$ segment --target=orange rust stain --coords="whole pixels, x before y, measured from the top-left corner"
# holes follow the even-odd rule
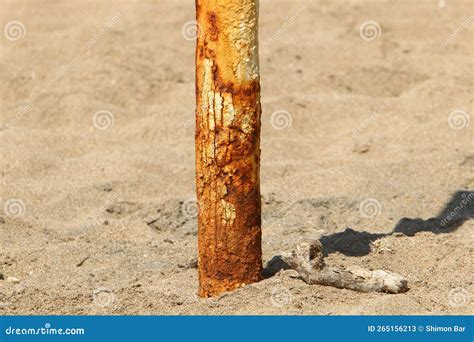
[[[209,35],[209,39],[212,41],[216,41],[218,40],[219,32],[219,27],[217,21],[217,16],[215,12],[212,11],[208,13],[208,17],[209,29],[208,28]]]

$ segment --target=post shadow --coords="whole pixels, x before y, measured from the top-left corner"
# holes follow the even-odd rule
[[[456,230],[467,220],[474,218],[474,191],[463,191],[462,190],[454,193],[441,212],[435,217],[424,220],[420,218],[401,218],[391,233],[372,233],[364,231],[356,231],[348,227],[344,231],[321,237],[320,240],[323,246],[325,256],[332,253],[339,252],[347,256],[363,256],[369,254],[371,251],[370,247],[371,243],[383,237],[392,235],[396,233],[402,233],[408,236],[414,236],[417,232],[430,231],[436,234],[443,234],[450,233]],[[269,277],[281,270],[290,268],[281,259],[279,256],[274,256],[268,263],[263,272],[263,277]]]

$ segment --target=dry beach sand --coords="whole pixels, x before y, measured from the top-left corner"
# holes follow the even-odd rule
[[[292,270],[284,270],[262,281],[212,299],[198,299],[195,259],[197,251],[194,193],[194,49],[193,32],[194,2],[185,0],[47,1],[1,0],[0,7],[2,34],[0,41],[1,124],[0,135],[1,200],[0,223],[0,314],[15,314],[473,314],[474,202],[473,41],[474,5],[468,0],[260,1],[260,26],[262,101],[262,148],[263,242],[264,262],[296,245],[302,238],[322,238],[329,266],[356,265],[395,272],[408,278],[410,291],[396,295],[366,293],[306,284]]]

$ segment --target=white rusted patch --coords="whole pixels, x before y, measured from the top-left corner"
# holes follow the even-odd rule
[[[215,156],[215,147],[213,142],[209,143],[208,143],[206,150],[207,150],[207,158],[213,159]]]
[[[223,122],[223,123],[225,127],[229,127],[232,123],[235,117],[235,110],[233,105],[233,101],[232,94],[228,93],[223,93],[224,101]]]
[[[229,222],[232,226],[233,221],[235,220],[236,216],[235,206],[234,205],[230,203],[225,201],[226,200],[221,199],[221,204],[223,208],[224,212],[224,216],[223,219],[227,222]]]
[[[214,62],[210,59],[203,59],[203,82],[201,94],[201,114],[204,119],[200,121],[203,123],[203,129],[208,129],[209,131],[208,139],[204,140],[203,152],[205,150],[204,157],[205,162],[208,163],[215,158],[215,130],[216,122],[215,101],[221,103],[222,101],[219,94],[217,100],[213,88],[212,69]]]
[[[208,95],[212,90],[212,71],[213,61],[209,59],[204,59],[203,62],[203,80],[201,96],[201,110],[202,114],[203,114],[207,113],[209,106],[208,97],[210,96]]]
[[[241,128],[243,132],[247,134],[252,132],[253,130],[251,123],[251,119],[249,115],[244,115],[242,118],[241,124]]]
[[[223,99],[220,93],[219,92],[215,92],[214,95],[214,108],[215,118],[215,122],[217,126],[221,126],[222,124],[222,113],[223,103]]]
[[[214,101],[214,94],[216,94],[212,91],[209,91],[208,94],[208,120],[209,130],[214,131],[215,129],[215,120]]]
[[[235,8],[228,11],[236,14],[224,23],[231,45],[235,47],[235,52],[239,55],[235,57],[236,64],[234,66],[234,72],[238,81],[249,81],[258,80],[259,76],[258,45],[257,27],[258,23],[258,2],[249,1],[231,3]]]
[[[221,190],[221,195],[224,196],[227,194],[227,189],[226,185],[222,185]]]

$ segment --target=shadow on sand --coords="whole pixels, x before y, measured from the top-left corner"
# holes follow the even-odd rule
[[[450,233],[454,231],[458,228],[467,220],[474,218],[474,192],[470,191],[457,191],[451,198],[442,211],[435,217],[425,220],[418,218],[413,219],[407,218],[403,218],[397,223],[392,232],[388,233],[371,233],[363,231],[356,231],[347,227],[345,231],[321,237],[320,240],[323,245],[325,256],[331,253],[340,252],[347,256],[363,256],[369,254],[371,251],[370,247],[371,243],[381,238],[395,234],[402,233],[408,236],[414,236],[417,232],[428,231],[438,234]],[[263,271],[264,278],[273,275],[277,270],[275,266],[276,259],[274,257],[271,271],[268,267]],[[281,262],[280,269],[288,269],[287,265]]]

